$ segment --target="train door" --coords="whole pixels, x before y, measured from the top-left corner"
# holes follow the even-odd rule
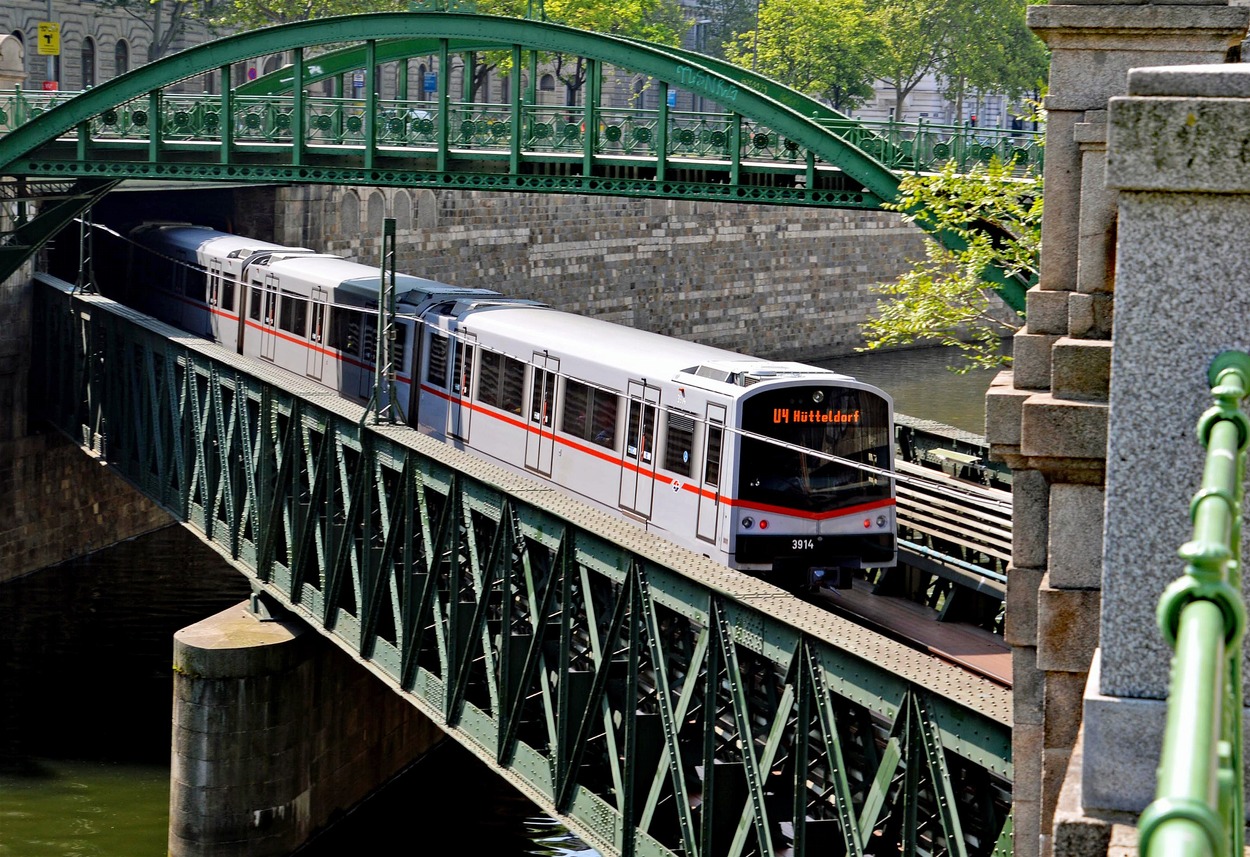
[[[420,401],[418,406],[417,423],[419,428],[439,437],[444,435],[449,417],[447,416],[449,395],[442,391],[447,390],[450,359],[450,337],[432,323],[422,326],[422,335],[425,339],[423,370],[413,379],[419,390]]]
[[[321,381],[324,369],[325,349],[324,341],[326,310],[328,293],[324,288],[314,287],[312,291],[312,298],[310,306],[310,321],[308,333],[309,343],[306,371],[308,377]]]
[[[535,352],[533,358],[533,372],[525,460],[526,467],[546,476],[551,476],[554,449],[554,411],[557,380],[560,360],[543,352]]]
[[[651,515],[654,484],[655,456],[655,438],[660,390],[641,381],[628,381],[629,403],[626,430],[626,440],[623,451],[619,505],[623,509],[648,519]]]
[[[700,477],[699,503],[695,536],[701,540],[715,544],[717,533],[717,525],[720,513],[722,449],[725,437],[724,425],[727,411],[724,405],[709,403],[707,407],[702,465]]]
[[[209,323],[212,339],[221,344],[227,331],[223,327],[223,315],[221,307],[223,275],[221,261],[217,259],[210,259],[208,271],[208,303]]]
[[[267,274],[260,295],[262,306],[260,321],[260,356],[265,359],[273,361],[275,357],[277,338],[276,334],[278,279],[275,274]]]
[[[474,337],[470,335],[454,341],[454,363],[450,391],[451,395],[448,432],[449,436],[467,440],[469,436],[471,411],[470,403],[472,394],[473,376],[473,364],[475,348]]]

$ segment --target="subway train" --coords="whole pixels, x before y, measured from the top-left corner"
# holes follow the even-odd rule
[[[839,581],[848,586],[851,570],[895,565],[896,539],[892,401],[886,393],[851,377],[799,363],[764,360],[570,313],[486,289],[461,288],[399,272],[391,339],[393,405],[403,421],[429,436],[559,488],[708,557],[793,590]],[[121,276],[105,292],[141,311],[258,361],[288,370],[364,404],[374,395],[380,270],[339,257],[268,243],[194,224],[145,223],[128,230]]]

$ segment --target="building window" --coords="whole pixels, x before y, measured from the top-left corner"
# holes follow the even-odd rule
[[[119,39],[115,46],[115,65],[114,72],[115,76],[125,74],[129,69],[129,47],[125,41]]]
[[[81,72],[82,88],[85,89],[94,86],[96,82],[95,75],[96,53],[94,40],[87,36],[83,42],[81,52]]]
[[[555,79],[553,75],[549,74],[545,74],[540,77],[539,88],[540,90],[546,92],[555,92]]]

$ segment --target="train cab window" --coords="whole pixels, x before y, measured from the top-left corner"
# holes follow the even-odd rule
[[[695,423],[693,415],[676,412],[670,412],[667,416],[665,454],[665,469],[686,476],[691,474],[694,431]]]
[[[302,338],[306,337],[307,327],[307,302],[300,297],[284,292],[281,296],[281,302],[278,326],[282,329]]]
[[[229,275],[218,274],[220,286],[219,291],[219,306],[226,311],[234,311],[235,282]]]
[[[614,394],[570,379],[566,381],[561,426],[561,431],[605,447],[615,449],[615,430],[618,408],[618,397]]]
[[[449,340],[447,336],[434,332],[431,336],[426,380],[430,383],[440,387],[446,387],[446,374],[448,363]]]
[[[636,400],[630,400],[628,426],[628,437],[626,451],[628,457],[638,459],[644,462],[652,462],[653,455],[656,409],[654,405]]]

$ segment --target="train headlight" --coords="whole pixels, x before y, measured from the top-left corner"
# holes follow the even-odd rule
[[[879,515],[876,520],[877,527],[884,527],[887,522],[887,518],[883,515]]]
[[[824,400],[825,394],[823,390],[815,390],[812,394],[812,399],[813,403],[817,404],[821,404]]]
[[[747,516],[749,517],[745,517],[741,520],[741,524],[744,529],[749,529],[753,527],[754,523],[754,518]]]

